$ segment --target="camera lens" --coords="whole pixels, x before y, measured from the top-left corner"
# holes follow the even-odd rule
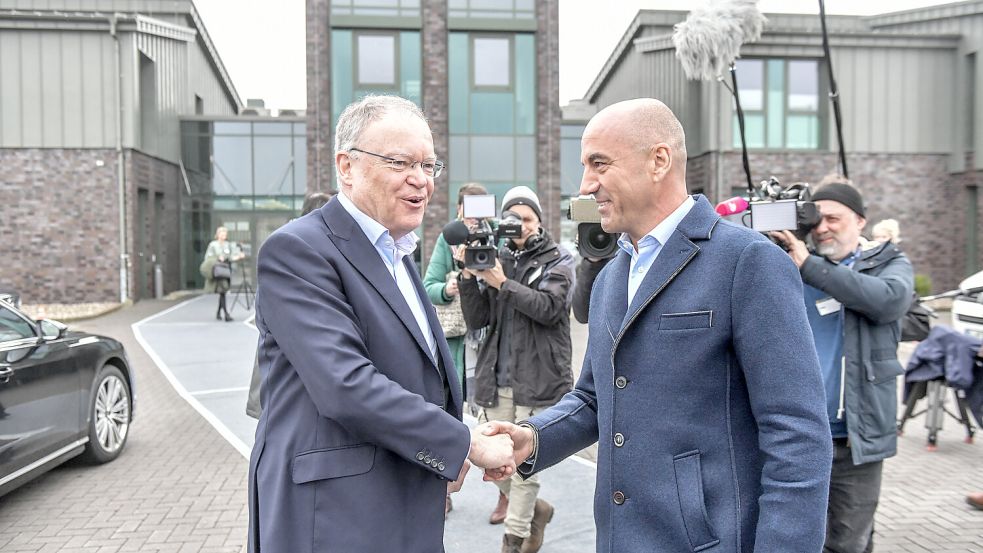
[[[588,237],[588,242],[592,248],[598,251],[605,251],[611,244],[613,237],[611,234],[604,232],[599,226],[595,229],[592,229],[592,231]]]
[[[483,251],[479,251],[475,253],[474,258],[475,263],[482,265],[489,263],[489,256],[487,252]]]

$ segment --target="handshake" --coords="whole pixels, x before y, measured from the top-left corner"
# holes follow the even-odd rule
[[[491,421],[479,425],[471,430],[471,449],[456,481],[449,483],[448,491],[453,493],[460,490],[463,485],[464,478],[472,464],[484,470],[483,481],[502,481],[512,476],[516,471],[516,467],[520,465],[534,453],[535,445],[535,432],[530,428],[503,421]]]

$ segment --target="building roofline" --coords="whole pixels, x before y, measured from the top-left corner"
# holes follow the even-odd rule
[[[864,18],[871,27],[877,27],[921,22],[983,14],[983,0],[968,0],[964,1],[886,13],[870,16]]]
[[[188,12],[192,19],[202,40],[206,50],[209,55],[209,60],[213,65],[214,69],[219,73],[230,99],[235,105],[237,112],[242,110],[244,105],[232,81],[231,77],[226,69],[208,32],[193,0],[188,0],[188,4],[189,8]]]

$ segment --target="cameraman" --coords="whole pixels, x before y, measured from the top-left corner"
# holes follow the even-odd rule
[[[860,553],[873,550],[873,523],[880,492],[883,460],[896,454],[896,379],[903,371],[897,359],[897,349],[900,333],[899,321],[908,308],[913,288],[913,269],[907,257],[892,243],[867,242],[860,237],[866,222],[862,195],[845,178],[817,189],[812,198],[821,214],[821,222],[810,232],[816,251],[811,254],[805,244],[788,231],[772,233],[774,238],[785,245],[791,258],[799,268],[804,284],[804,296],[807,312],[822,370],[834,448],[824,553]]]
[[[459,287],[465,321],[469,329],[488,327],[488,337],[481,345],[475,370],[475,402],[483,408],[479,418],[482,422],[489,420],[521,421],[554,404],[572,388],[570,323],[569,319],[570,299],[574,277],[572,256],[555,242],[541,225],[541,208],[537,195],[527,186],[517,186],[508,191],[503,198],[502,212],[511,211],[522,219],[521,237],[509,239],[498,251],[499,258],[493,268],[482,270],[462,269]],[[495,483],[509,499],[502,552],[533,553],[539,550],[545,525],[552,517],[553,507],[537,497],[539,486],[536,476],[525,480],[514,475],[510,480]]]

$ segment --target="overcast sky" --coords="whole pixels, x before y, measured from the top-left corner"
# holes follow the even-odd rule
[[[305,0],[193,0],[243,101],[249,98],[264,98],[267,107],[303,109],[306,105]],[[583,96],[639,9],[663,9],[686,10],[698,0],[611,0],[604,2],[593,0],[560,0],[560,104]],[[828,14],[867,15],[948,3],[944,0],[828,0],[825,7]],[[760,0],[759,7],[767,13],[818,13],[818,0]]]

